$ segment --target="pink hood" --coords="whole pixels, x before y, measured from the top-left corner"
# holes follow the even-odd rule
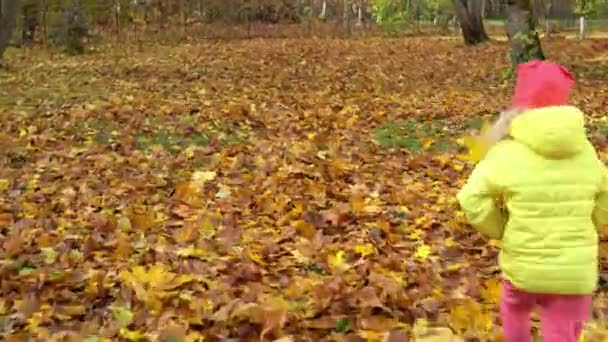
[[[567,104],[570,91],[574,83],[574,78],[570,72],[563,66],[551,62],[534,60],[530,62],[518,65],[517,70],[517,78],[515,88],[515,92],[512,104],[513,108],[529,108],[529,109],[553,106],[561,106]]]

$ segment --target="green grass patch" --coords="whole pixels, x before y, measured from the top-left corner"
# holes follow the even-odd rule
[[[210,128],[209,133],[212,138],[218,140],[224,144],[241,144],[246,143],[251,136],[252,132],[248,126],[242,125],[236,126],[223,123],[219,122],[214,122]]]
[[[207,136],[203,134],[183,135],[175,131],[170,131],[166,129],[161,129],[150,134],[141,134],[136,136],[136,144],[138,149],[142,150],[146,150],[153,146],[160,146],[167,150],[178,150],[184,147],[191,145],[203,146],[208,144],[209,140]]]
[[[174,150],[178,151],[188,146],[206,146],[214,142],[217,142],[223,145],[238,144],[246,144],[251,135],[250,129],[242,128],[234,128],[218,124],[211,124],[209,128],[203,132],[185,133],[181,130],[176,129],[172,130],[166,129],[160,129],[155,132],[146,134],[137,134],[136,139],[137,149],[146,150],[153,146],[158,145],[167,150]]]
[[[608,137],[608,123],[604,122],[603,122],[598,125],[598,130],[603,136]]]
[[[443,153],[452,152],[459,149],[456,139],[455,133],[461,130],[454,131],[446,122],[440,121],[427,121],[423,122],[412,119],[404,120],[388,121],[375,129],[373,133],[373,140],[379,145],[388,149],[404,149],[412,152],[419,153],[425,151]],[[476,117],[464,123],[464,130],[473,128],[478,129],[482,127],[483,121],[481,117]]]
[[[222,145],[241,144],[246,144],[253,133],[250,128],[244,125],[234,125],[218,122],[209,122],[205,128],[194,131],[182,128],[185,126],[193,126],[197,119],[193,116],[185,116],[177,120],[181,125],[175,126],[154,118],[146,120],[143,131],[139,130],[135,132],[128,130],[126,131],[112,122],[95,119],[84,121],[75,122],[71,129],[76,132],[83,132],[82,136],[85,141],[101,144],[108,144],[125,135],[133,135],[136,143],[136,148],[140,150],[147,150],[154,146],[160,146],[167,151],[180,151],[189,146],[206,146],[212,143],[218,143]]]
[[[350,319],[346,318],[342,318],[337,321],[335,327],[335,331],[338,333],[345,333],[349,332],[352,328],[352,325]]]
[[[476,116],[466,121],[464,128],[468,130],[473,129],[477,130],[481,130],[484,124],[484,119],[480,116]]]
[[[416,126],[414,122],[409,120],[407,121],[389,121],[377,128],[374,133],[374,138],[377,143],[386,148],[401,148],[416,152],[420,152],[423,146],[419,136],[416,133]]]
[[[608,77],[608,64],[594,63],[590,63],[586,64],[574,65],[572,67],[573,72],[577,74],[580,77],[591,79],[600,80],[604,79]]]
[[[444,152],[452,150],[455,146],[449,134],[449,131],[444,124],[437,122],[422,122],[411,119],[405,120],[389,121],[376,128],[373,135],[376,143],[385,148],[393,148],[404,149],[418,153],[426,150]]]
[[[598,119],[600,120],[591,120],[589,123],[590,128],[589,126],[590,131],[598,133],[604,137],[608,137],[608,120],[602,119]]]

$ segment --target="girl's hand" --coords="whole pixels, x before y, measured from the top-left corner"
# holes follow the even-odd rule
[[[499,141],[505,138],[509,133],[510,127],[512,120],[520,114],[526,110],[523,108],[513,108],[502,112],[492,126],[488,127],[490,128],[484,132],[481,132],[480,139],[486,142],[486,144],[490,147]]]

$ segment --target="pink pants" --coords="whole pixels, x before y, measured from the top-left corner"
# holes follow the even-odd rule
[[[511,283],[505,280],[503,292],[501,298],[500,313],[504,331],[504,342],[528,342],[532,341],[530,315],[535,306],[539,305],[541,322],[541,332],[545,342],[577,342],[582,332],[584,323],[589,317],[592,306],[592,295],[567,295],[530,293],[525,291],[516,289]]]

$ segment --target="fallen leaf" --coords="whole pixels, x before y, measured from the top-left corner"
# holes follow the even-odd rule
[[[375,253],[375,249],[373,245],[369,243],[365,244],[359,244],[355,246],[355,252],[363,257],[365,257],[371,255]]]
[[[417,248],[415,254],[413,255],[417,258],[425,260],[432,252],[431,247],[425,244],[422,244]]]
[[[216,172],[214,171],[197,171],[193,173],[191,178],[193,183],[198,187],[202,187],[206,182],[214,180],[216,176]]]
[[[328,256],[328,260],[327,261],[330,267],[337,272],[343,272],[347,270],[350,266],[345,260],[345,252],[343,251],[339,251],[334,254]]]

